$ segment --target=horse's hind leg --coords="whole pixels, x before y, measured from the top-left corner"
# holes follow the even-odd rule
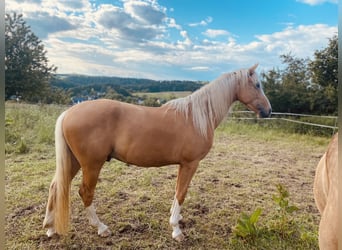
[[[100,221],[96,213],[94,205],[92,204],[96,185],[101,168],[103,164],[95,164],[91,166],[82,166],[83,176],[82,183],[79,190],[79,193],[83,201],[85,208],[87,217],[91,226],[97,227],[98,231],[98,235],[102,237],[108,237],[111,233],[107,226]]]
[[[49,195],[44,222],[44,227],[48,229],[46,233],[48,237],[52,237],[56,232],[54,225],[55,216],[54,215],[54,210],[56,195],[56,186],[55,177],[50,184]],[[72,180],[78,172],[80,168],[80,166],[78,162],[72,154],[71,157],[71,170],[70,168],[71,173],[70,175]]]
[[[180,214],[181,209],[181,205],[183,204],[188,188],[188,187],[195,172],[198,166],[199,161],[193,161],[195,162],[180,165],[178,173],[175,197],[171,208],[170,226],[171,225],[173,229],[172,236],[175,240],[180,241],[184,240],[184,236],[179,226],[179,221],[183,218]]]

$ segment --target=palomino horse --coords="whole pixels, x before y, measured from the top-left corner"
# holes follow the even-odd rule
[[[338,250],[338,236],[337,238],[339,217],[338,212],[338,133],[336,133],[329,145],[326,153],[322,157],[316,169],[314,185],[314,196],[317,208],[319,209],[321,215],[321,219],[319,227],[319,247],[323,250]]]
[[[107,226],[100,221],[92,204],[95,188],[101,168],[105,162],[113,158],[126,163],[142,167],[156,167],[174,164],[179,164],[175,195],[171,210],[170,223],[173,229],[172,237],[178,241],[184,238],[178,222],[182,219],[180,212],[188,187],[200,161],[207,155],[213,143],[214,130],[227,114],[232,103],[239,100],[261,117],[268,117],[271,113],[271,106],[263,91],[255,71],[257,64],[249,69],[242,69],[235,72],[224,74],[218,78],[187,97],[173,100],[160,107],[147,107],[134,105],[111,100],[98,100],[84,102],[74,106],[61,114],[57,120],[55,130],[56,156],[56,172],[50,187],[49,196],[44,223],[44,227],[48,229],[47,233],[49,237],[55,234],[67,234],[69,218],[69,196],[71,181],[78,171],[82,169],[82,181],[79,192],[85,206],[87,216],[91,225],[97,227],[99,235],[105,237],[111,233]]]

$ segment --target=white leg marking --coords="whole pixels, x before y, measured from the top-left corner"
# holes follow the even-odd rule
[[[89,220],[90,225],[95,226],[93,227],[98,227],[98,235],[105,237],[109,236],[110,235],[110,231],[107,226],[100,221],[97,215],[94,207],[93,204],[86,208],[86,213]]]
[[[50,229],[49,227],[46,233],[47,236],[50,237],[52,237],[55,233],[56,235],[56,232],[54,228],[52,226]]]
[[[46,234],[48,237],[52,237],[55,233],[56,235],[56,230],[55,230],[53,225],[54,221],[54,215],[53,210],[51,211],[50,212],[47,208],[45,217],[44,221],[44,225],[51,225],[51,227],[48,227],[48,229],[46,233]]]
[[[172,237],[178,241],[181,241],[184,237],[181,230],[179,226],[179,222],[182,218],[182,216],[180,214],[181,208],[178,201],[176,197],[175,196],[171,210],[170,224],[172,227],[173,228]]]

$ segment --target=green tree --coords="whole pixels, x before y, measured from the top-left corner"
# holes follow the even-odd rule
[[[262,72],[261,75],[264,91],[270,102],[272,106],[272,109],[279,112],[283,110],[283,106],[280,100],[281,100],[282,91],[281,90],[282,87],[281,82],[281,73],[279,69],[272,69],[267,72]]]
[[[337,92],[338,86],[338,38],[336,35],[330,39],[327,47],[321,50],[317,50],[314,54],[314,60],[310,61],[309,67],[312,72],[312,86],[315,93],[316,98],[312,99],[312,106],[321,113],[337,113],[338,91]]]
[[[56,104],[71,104],[72,102],[71,98],[71,94],[70,90],[65,90],[61,88],[56,88],[58,87],[51,86],[48,94],[40,100],[41,102],[49,104],[53,103]]]
[[[53,73],[58,69],[54,66],[49,66],[44,46],[38,38],[30,29],[30,28],[23,19],[22,15],[14,13],[5,15],[5,94],[5,98],[8,99],[13,95],[20,96],[24,101],[35,102],[44,101],[45,97],[51,92],[50,81],[53,76]]]
[[[104,96],[104,98],[108,99],[117,100],[121,101],[124,100],[122,96],[119,94],[112,88],[108,86],[106,89],[105,93],[107,93]]]
[[[304,59],[295,57],[289,54],[281,56],[282,62],[287,65],[282,74],[282,93],[283,102],[288,112],[298,113],[304,113],[309,112],[310,106],[308,100],[308,88],[310,84],[310,80],[311,74],[308,68],[308,59]]]
[[[310,86],[310,71],[308,71],[308,59],[297,58],[289,54],[279,56],[283,64],[287,66],[280,70],[273,69],[261,75],[265,93],[268,97],[272,105],[272,110],[280,112],[306,113],[310,111],[308,87]]]
[[[265,93],[270,100],[274,111],[283,112],[288,112],[320,114],[337,114],[338,90],[338,38],[335,36],[330,39],[327,47],[321,50],[315,51],[313,60],[298,58],[289,54],[281,55],[280,58],[285,66],[282,70],[274,69],[261,73]]]

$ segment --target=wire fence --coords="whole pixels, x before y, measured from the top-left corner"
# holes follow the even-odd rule
[[[272,112],[272,117],[262,119],[256,118],[254,112],[250,111],[232,111],[229,115],[229,120],[244,121],[252,121],[265,123],[277,121],[278,124],[281,124],[278,126],[288,127],[293,124],[291,127],[293,131],[308,132],[317,131],[314,133],[321,134],[333,134],[338,131],[338,116],[324,116],[304,114],[290,113]],[[312,127],[316,129],[307,128]]]

